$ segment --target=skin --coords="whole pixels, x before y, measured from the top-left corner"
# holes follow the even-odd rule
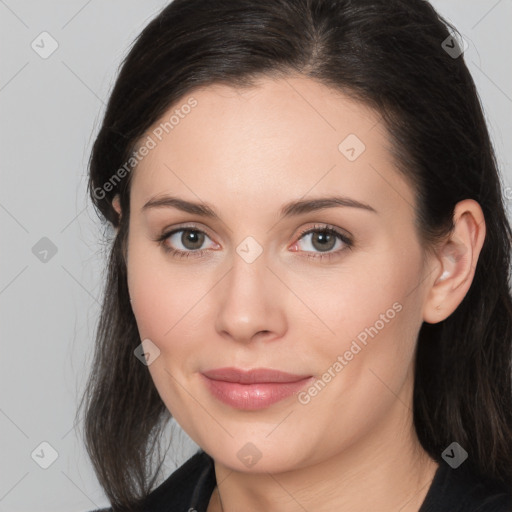
[[[264,78],[253,88],[240,90],[217,84],[193,91],[198,104],[139,164],[132,177],[127,258],[129,290],[141,340],[150,339],[161,353],[148,368],[158,392],[174,418],[198,445],[214,458],[218,484],[207,512],[262,511],[418,511],[438,466],[420,446],[412,421],[413,363],[418,332],[423,322],[437,323],[452,314],[468,291],[485,234],[485,224],[480,206],[473,200],[461,201],[454,210],[455,229],[431,256],[422,250],[414,224],[415,192],[397,171],[389,152],[388,135],[376,112],[311,79],[293,75],[283,79]],[[242,411],[217,401],[205,386],[199,372],[226,366],[245,368],[266,367],[320,378],[363,330],[371,326],[397,302],[402,308],[307,405],[293,396],[259,411]],[[202,255],[179,259],[165,252],[155,239],[163,233],[185,225],[205,232]],[[353,207],[327,208],[279,220],[280,208],[289,201],[336,195],[343,195],[372,206],[377,213]],[[220,219],[212,219],[166,207],[141,211],[147,201],[166,193],[191,201],[208,203]],[[301,230],[327,224],[352,237],[354,244],[350,249],[340,240],[326,249],[336,256],[329,260],[313,259],[323,253],[313,234],[301,236]],[[337,147],[350,134],[355,134],[367,148],[351,163]],[[250,235],[262,249],[261,255],[249,264],[235,250]],[[236,455],[248,442],[256,446],[262,457],[249,468]],[[193,252],[193,244],[183,245],[182,232],[165,241],[172,248]],[[188,98],[168,109],[170,113]],[[117,197],[113,205],[121,214]]]

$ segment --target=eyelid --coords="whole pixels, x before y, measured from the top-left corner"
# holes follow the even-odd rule
[[[170,226],[162,229],[161,232],[162,233],[159,238],[164,237],[168,237],[177,232],[184,230],[188,230],[197,231],[203,233],[209,237],[213,241],[214,238],[207,227],[199,223],[190,222],[188,223],[180,224],[176,226]]]
[[[345,230],[336,226],[326,223],[315,223],[314,225],[306,228],[301,229],[299,234],[298,239],[309,233],[319,231],[331,231],[335,233],[341,237],[345,238],[351,242],[353,242],[353,237]]]

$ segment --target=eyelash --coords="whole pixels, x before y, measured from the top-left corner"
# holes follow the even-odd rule
[[[328,225],[316,225],[312,228],[308,228],[302,231],[297,240],[301,240],[307,234],[320,232],[335,236],[345,244],[345,248],[340,249],[334,252],[316,253],[310,254],[311,251],[306,251],[304,257],[322,261],[329,260],[337,256],[345,250],[353,248],[353,241],[346,235],[334,228]],[[185,251],[171,248],[165,243],[169,237],[182,231],[188,231],[202,233],[210,238],[206,232],[193,226],[182,226],[182,227],[165,232],[155,240],[162,248],[165,252],[173,257],[177,259],[202,257],[209,250],[205,249]]]

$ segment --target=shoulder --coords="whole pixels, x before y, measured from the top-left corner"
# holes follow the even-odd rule
[[[199,450],[147,496],[144,502],[144,508],[153,512],[172,510],[185,510],[194,509],[199,512],[206,509],[216,483],[213,460],[203,450]],[[90,512],[113,512],[112,508],[97,509]]]
[[[512,512],[512,482],[509,488],[498,482],[485,477],[478,476],[469,464],[463,464],[457,468],[452,468],[441,459],[439,466],[423,504],[418,512]]]

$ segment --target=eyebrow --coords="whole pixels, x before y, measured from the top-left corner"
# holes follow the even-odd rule
[[[286,218],[325,209],[339,207],[345,207],[356,208],[366,210],[374,213],[378,213],[373,207],[365,203],[343,196],[331,196],[322,198],[306,199],[302,199],[285,204],[281,209],[280,214],[280,218]],[[141,209],[142,212],[158,208],[174,208],[188,213],[215,219],[220,219],[212,207],[205,203],[192,202],[176,197],[168,195],[162,195],[154,198],[148,201]]]

